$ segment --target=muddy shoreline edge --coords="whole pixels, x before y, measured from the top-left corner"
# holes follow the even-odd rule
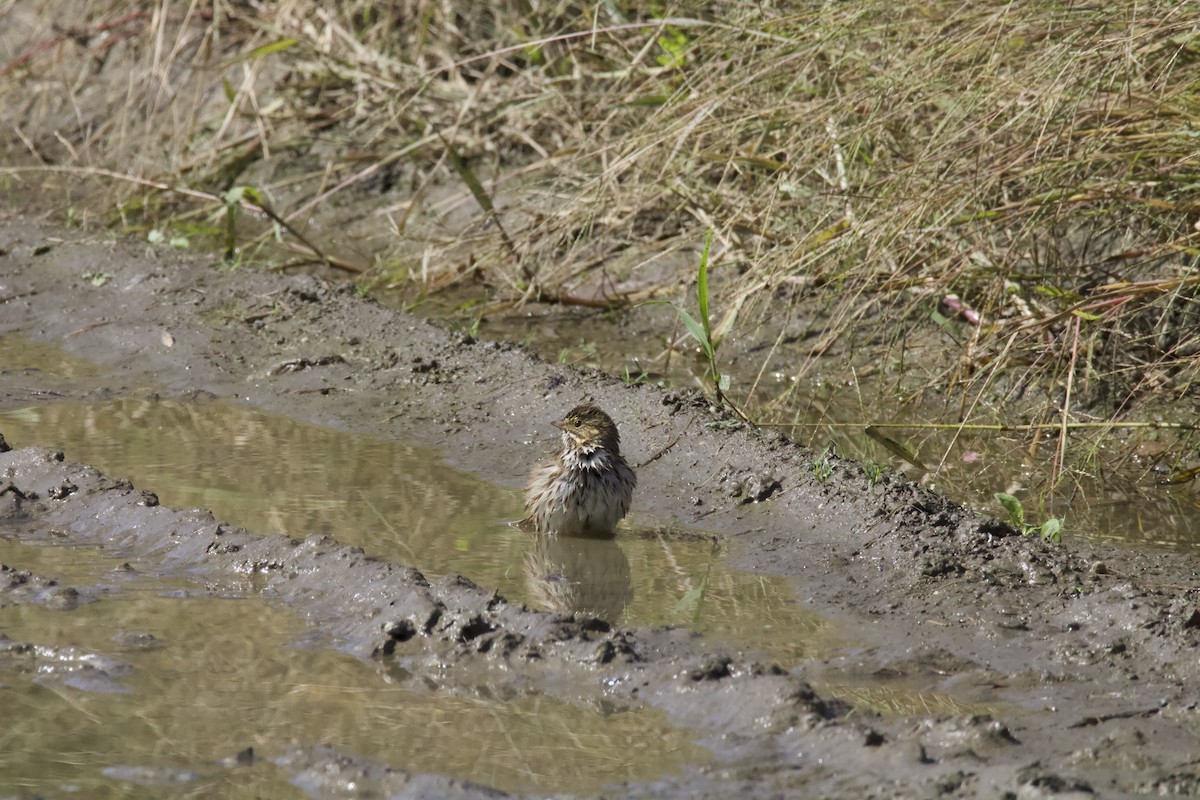
[[[204,553],[220,574],[245,575],[253,547],[274,547],[260,563],[310,559],[322,569],[268,570],[283,595],[304,575],[325,593],[317,623],[367,658],[400,659],[419,672],[422,656],[453,653],[465,672],[493,674],[489,663],[521,664],[538,690],[584,704],[595,701],[598,685],[614,685],[612,696],[662,707],[678,722],[715,734],[724,767],[658,785],[664,795],[723,796],[733,789],[753,798],[783,791],[813,794],[992,797],[1080,792],[1119,796],[1143,792],[1200,793],[1200,770],[1194,762],[1200,617],[1195,556],[1185,553],[1147,553],[1076,541],[1060,547],[1028,539],[905,482],[887,477],[873,486],[854,464],[840,463],[823,483],[812,476],[812,453],[774,434],[733,428],[702,399],[543,362],[516,346],[478,341],[388,309],[318,279],[215,269],[203,258],[8,219],[0,223],[0,332],[46,342],[107,367],[110,392],[210,393],[327,426],[439,447],[449,464],[503,484],[517,486],[525,476],[511,466],[537,457],[527,443],[554,416],[580,399],[593,399],[620,417],[631,460],[643,462],[634,514],[649,524],[693,523],[725,537],[738,567],[787,575],[810,607],[833,618],[863,645],[835,659],[784,670],[680,632],[602,630],[596,623],[496,604],[487,588],[448,581],[425,587],[413,571],[369,559],[322,539],[293,544],[221,529],[215,520],[197,521],[189,547],[238,545],[232,553]],[[807,683],[838,672],[866,674],[898,670],[959,694],[1007,704],[1002,719],[867,719],[813,693]],[[21,502],[14,514],[48,518],[106,501],[118,519],[151,513],[142,494],[118,482],[28,448],[4,455],[3,481],[41,499],[64,469],[77,488],[59,500]],[[385,619],[342,605],[335,586],[377,575],[388,591],[371,600],[381,607],[402,595],[412,607]],[[478,636],[462,639],[463,629],[490,629],[483,653]],[[530,659],[528,649],[552,640],[554,647]],[[9,408],[21,399],[10,387],[0,399]],[[80,276],[106,274],[100,287]]]

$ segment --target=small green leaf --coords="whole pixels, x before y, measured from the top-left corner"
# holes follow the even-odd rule
[[[545,64],[546,59],[542,48],[533,43],[522,47],[522,51],[531,64],[540,66]]]
[[[696,341],[700,343],[708,357],[712,358],[712,345],[703,326],[693,317],[683,309],[677,307],[677,311],[689,333]]]
[[[164,241],[165,237],[161,230],[153,229],[147,233],[147,241],[152,244],[158,244]]]
[[[994,497],[1006,511],[1010,522],[1014,527],[1023,532],[1025,527],[1025,517],[1023,507],[1020,500],[1010,494],[1002,493],[995,493]]]
[[[723,392],[728,391],[731,383],[730,375],[726,373],[724,374],[720,374],[717,381],[718,388]]]
[[[247,190],[246,186],[233,186],[223,194],[223,199],[226,205],[232,207],[240,204]]]
[[[226,79],[222,79],[222,84],[223,90],[228,102],[233,103],[236,97],[236,93],[230,82]]]
[[[299,40],[292,38],[287,38],[261,46],[255,49],[248,54],[248,58],[256,58],[284,51],[296,45]]]
[[[1041,539],[1051,541],[1057,543],[1062,543],[1061,531],[1063,526],[1063,520],[1060,518],[1049,518],[1041,525]]]
[[[666,26],[658,37],[657,42],[663,50],[663,54],[657,56],[656,60],[661,66],[671,68],[681,66],[686,60],[686,48],[689,41],[687,35],[677,28],[670,26]]]
[[[1067,299],[1069,294],[1059,287],[1048,286],[1042,284],[1038,284],[1033,287],[1034,292],[1053,299]]]
[[[621,104],[628,107],[647,106],[661,106],[666,104],[671,99],[669,95],[660,94],[658,95],[646,95]]]

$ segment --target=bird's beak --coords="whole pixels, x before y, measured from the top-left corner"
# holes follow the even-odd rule
[[[570,426],[564,421],[554,421],[550,424],[563,431],[566,436],[576,443],[583,444],[586,440],[586,436],[580,431]]]

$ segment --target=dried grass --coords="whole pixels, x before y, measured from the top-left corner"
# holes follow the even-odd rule
[[[482,279],[494,298],[614,305],[679,293],[693,272],[662,268],[664,254],[696,254],[708,227],[714,228],[714,279],[721,284],[724,331],[761,320],[801,296],[825,309],[810,355],[873,340],[899,361],[911,333],[937,312],[947,319],[949,358],[927,382],[956,397],[966,418],[1036,386],[1047,397],[1045,411],[1026,422],[1070,421],[1083,410],[1116,420],[1146,397],[1194,398],[1200,357],[1200,194],[1200,11],[1179,2],[906,4],[887,2],[800,4],[682,3],[649,8],[621,2],[457,5],[449,0],[323,4],[294,0],[271,5],[78,5],[75,28],[53,28],[49,4],[3,5],[0,86],[11,105],[3,117],[20,139],[9,159],[117,170],[156,182],[216,191],[251,179],[293,223],[344,199],[400,187],[388,209],[395,236],[362,257],[427,291]],[[125,215],[185,213],[177,200],[139,193],[118,198]],[[787,392],[755,407],[765,416],[795,413]],[[437,236],[414,222],[435,219]],[[799,379],[814,360],[793,366]]]

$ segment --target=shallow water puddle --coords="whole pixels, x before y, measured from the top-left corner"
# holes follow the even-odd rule
[[[324,533],[377,556],[421,569],[429,578],[456,572],[513,600],[544,609],[589,612],[623,625],[677,624],[716,634],[744,646],[766,649],[788,662],[834,647],[828,626],[796,605],[791,589],[779,578],[734,572],[725,567],[715,544],[707,537],[633,530],[606,541],[531,536],[507,524],[522,513],[521,493],[484,482],[441,464],[434,452],[393,442],[321,428],[214,399],[184,403],[151,399],[125,399],[95,404],[65,402],[0,412],[0,429],[13,447],[33,442],[63,449],[68,459],[91,464],[111,475],[131,479],[137,487],[152,488],[167,507],[207,507],[220,519],[256,531],[298,537]]]
[[[305,647],[313,632],[289,610],[260,600],[225,600],[204,596],[201,588],[181,581],[126,580],[116,561],[89,550],[23,545],[8,541],[0,526],[0,560],[81,585],[106,585],[99,599],[68,612],[32,605],[0,606],[0,631],[11,640],[44,646],[39,658],[0,654],[0,787],[39,796],[158,797],[166,790],[223,797],[302,796],[269,761],[292,746],[329,745],[339,751],[405,769],[460,776],[510,790],[592,791],[612,780],[645,778],[709,759],[707,752],[690,742],[695,734],[668,726],[659,712],[642,710],[606,715],[539,697],[492,700],[419,693],[389,684],[381,668],[326,647]],[[217,763],[253,746],[257,761],[234,769]]]
[[[724,641],[768,652],[786,664],[831,653],[841,645],[831,627],[799,607],[784,580],[728,570],[714,541],[701,535],[626,527],[615,541],[533,538],[506,524],[522,514],[521,493],[475,479],[442,464],[436,453],[393,442],[319,428],[222,401],[200,400],[185,403],[152,399],[125,399],[94,404],[54,403],[0,413],[0,429],[14,445],[33,442],[62,448],[69,457],[155,490],[166,506],[210,508],[219,518],[253,530],[301,537],[322,532],[387,559],[419,567],[431,577],[447,573],[463,574],[511,599],[544,609],[589,612],[626,625],[674,624],[712,633]],[[886,713],[955,701],[907,687],[889,687],[869,681],[862,685],[829,684],[823,689],[857,705]],[[40,353],[36,363],[47,365],[50,352]]]
[[[101,369],[91,361],[73,356],[62,349],[21,337],[9,335],[0,335],[0,375],[12,386],[20,387],[24,383],[32,386],[37,379],[43,382],[64,379],[95,379],[101,375]]]
[[[607,715],[536,696],[501,701],[419,693],[390,684],[386,670],[312,643],[313,632],[292,614],[259,599],[220,600],[124,577],[116,565],[87,550],[6,543],[0,528],[0,561],[66,582],[107,587],[70,613],[32,605],[0,607],[0,631],[13,640],[111,657],[129,666],[115,675],[63,681],[0,664],[0,704],[16,721],[0,740],[0,784],[53,795],[75,785],[91,796],[157,795],[174,780],[230,797],[295,793],[269,759],[290,745],[330,744],[340,751],[406,769],[455,775],[506,789],[588,792],[615,780],[645,779],[710,760],[711,754],[651,709]],[[450,469],[431,450],[316,427],[219,400],[164,401],[149,396],[89,403],[59,401],[0,412],[0,431],[13,446],[33,444],[61,448],[67,456],[156,492],[165,506],[210,508],[219,518],[257,532],[305,536],[324,533],[386,559],[418,567],[431,576],[455,572],[534,607],[592,612],[625,625],[682,624],[793,661],[836,646],[827,625],[798,608],[785,581],[729,571],[710,538],[685,533],[626,530],[614,541],[534,538],[506,524],[521,515],[521,495]],[[217,766],[248,746],[265,759],[245,767]],[[50,353],[40,351],[33,360],[46,370]]]

